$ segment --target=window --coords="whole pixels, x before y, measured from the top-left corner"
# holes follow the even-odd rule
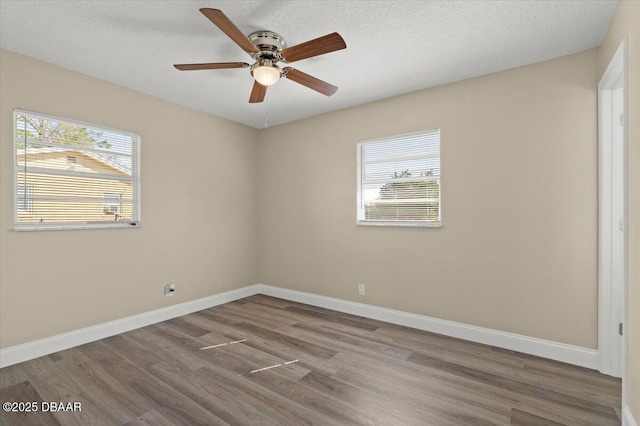
[[[16,109],[14,113],[14,129],[15,229],[55,229],[132,227],[139,225],[139,171],[138,162],[139,136],[133,133],[86,124]]]
[[[358,144],[358,201],[357,223],[363,225],[414,226],[441,226],[440,155],[440,131],[437,129],[424,132],[362,142]]]

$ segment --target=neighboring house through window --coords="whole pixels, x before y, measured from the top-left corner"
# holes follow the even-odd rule
[[[126,131],[111,129],[16,109],[14,113],[14,131],[15,229],[64,229],[138,226],[140,220],[139,199],[139,135]]]
[[[437,129],[428,131],[361,142],[358,144],[357,223],[361,225],[414,226],[441,226],[440,148],[440,131]]]

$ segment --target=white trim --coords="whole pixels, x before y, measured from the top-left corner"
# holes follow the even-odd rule
[[[621,267],[626,272],[627,253],[625,243],[621,255],[619,246],[614,244],[618,237],[614,235],[620,212],[613,217],[613,207],[621,202],[620,195],[625,199],[621,201],[624,205],[622,215],[624,219],[628,217],[626,209],[626,194],[619,194],[613,190],[614,176],[613,159],[621,154],[613,151],[613,131],[616,119],[611,116],[614,106],[614,89],[623,88],[623,113],[624,121],[628,121],[626,102],[626,38],[620,44],[598,84],[598,157],[599,205],[598,288],[598,348],[599,352],[598,369],[602,373],[625,378],[625,369],[626,333],[621,339],[618,333],[618,323],[624,323],[625,315],[625,292],[626,284],[622,282],[622,291],[614,285],[614,276],[619,275]],[[623,185],[626,191],[628,184],[626,177],[626,135],[627,127],[625,122],[623,130],[623,172]],[[623,402],[625,395],[625,382],[623,378]],[[626,230],[621,238],[627,239]],[[623,273],[620,279],[627,280]]]
[[[383,321],[480,343],[560,361],[592,369],[596,369],[598,365],[598,354],[595,350],[506,332],[449,321],[350,301],[266,285],[260,285],[259,293],[288,300]]]
[[[370,220],[359,220],[355,223],[359,226],[373,226],[396,227],[411,227],[418,228],[422,227],[433,228],[438,228],[442,227],[441,221],[392,221]]]
[[[638,424],[635,419],[629,407],[625,405],[623,408],[622,413],[622,426],[638,426]]]
[[[50,223],[42,225],[36,223],[26,224],[21,223],[15,226],[13,232],[50,231],[86,230],[115,229],[136,228],[140,228],[141,226],[139,222],[118,222],[112,221],[108,222],[85,223],[80,223],[56,222],[55,226]]]
[[[182,303],[115,320],[89,327],[49,337],[0,350],[0,368],[8,366],[94,341],[184,315],[236,300],[256,294],[260,288],[257,284],[211,296]]]
[[[250,286],[116,320],[90,327],[46,338],[0,350],[0,368],[94,341],[145,326],[257,294],[262,294],[392,323],[529,354],[593,369],[597,368],[598,355],[596,350],[569,345],[450,321],[334,298],[261,284],[255,284]]]
[[[598,89],[603,90],[613,85],[617,80],[621,78],[624,70],[624,66],[626,63],[626,46],[627,42],[626,38],[622,40],[612,58],[606,70],[603,74],[598,84]]]

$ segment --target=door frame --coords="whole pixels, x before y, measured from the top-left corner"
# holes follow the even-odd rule
[[[623,378],[623,399],[625,393],[624,378],[626,374],[626,330],[620,338],[618,331],[618,325],[621,321],[626,329],[627,233],[627,140],[627,40],[623,39],[610,62],[598,85],[598,134],[599,225],[598,280],[598,351],[599,371],[605,374]],[[617,117],[613,117],[616,99],[613,92],[621,88],[622,100],[621,110],[622,118],[622,143],[616,149],[613,142]],[[625,222],[622,227],[622,250],[617,250],[614,246],[614,232],[617,232],[619,217],[614,217],[612,210],[617,203],[622,203],[622,215]],[[622,188],[613,189],[614,173],[613,161],[615,156],[622,156]],[[621,278],[620,286],[615,286],[613,277],[617,272]]]

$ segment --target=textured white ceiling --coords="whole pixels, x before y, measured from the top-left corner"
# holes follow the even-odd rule
[[[264,127],[267,116],[269,126],[481,75],[550,59],[599,46],[616,7],[616,0],[556,1],[515,0],[507,1],[137,1],[2,1],[0,5],[0,43],[1,47],[258,128]],[[345,39],[348,49],[293,63],[295,68],[338,86],[338,91],[333,97],[326,97],[286,79],[269,88],[264,104],[248,104],[253,79],[247,69],[180,72],[172,68],[174,63],[218,62],[237,61],[252,62],[250,57],[197,10],[202,7],[219,8],[246,34],[263,28],[281,34],[290,46],[336,31]]]

